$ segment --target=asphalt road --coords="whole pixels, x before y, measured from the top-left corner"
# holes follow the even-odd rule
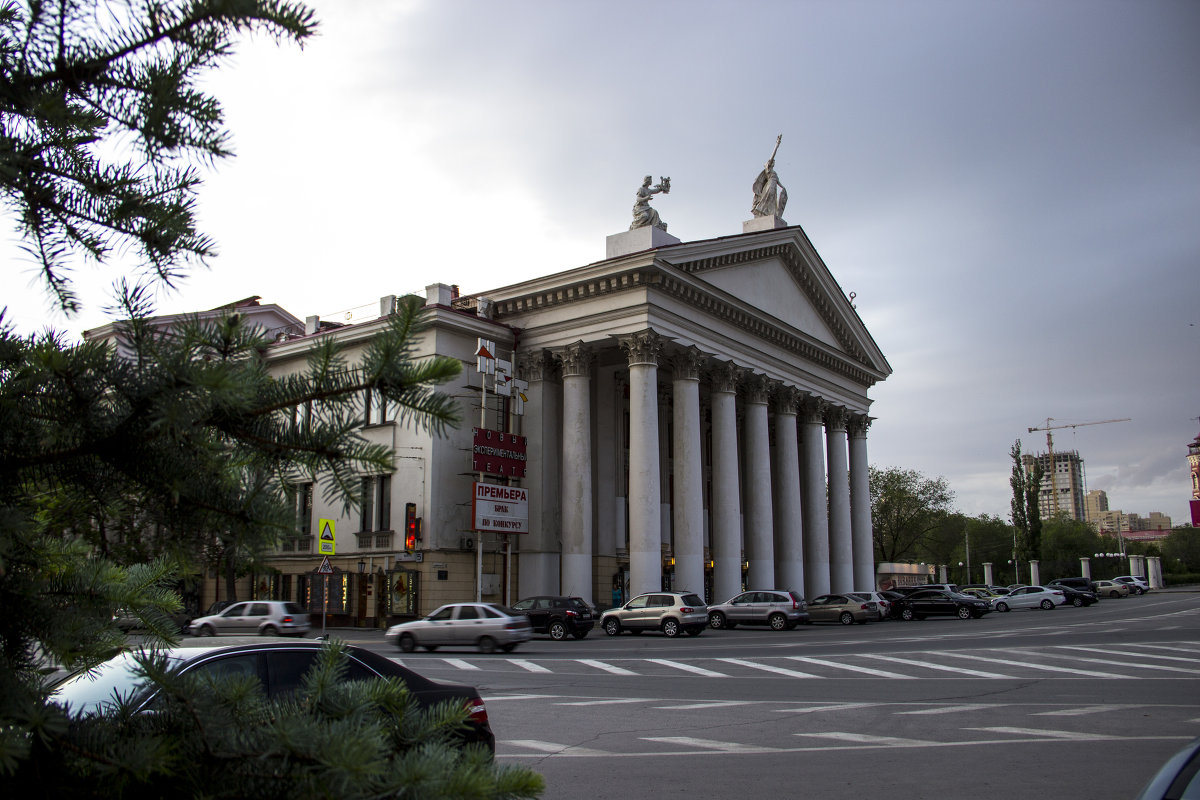
[[[539,636],[510,654],[483,655],[469,650],[401,654],[373,632],[336,631],[349,641],[376,649],[435,679],[473,684],[482,691],[497,738],[499,761],[530,765],[547,777],[546,799],[607,797],[633,800],[671,798],[919,798],[1130,798],[1169,755],[1200,733],[1200,593],[1152,593],[1144,597],[1104,601],[1090,608],[994,613],[980,620],[936,619],[851,626],[805,626],[783,633],[744,627],[671,640],[656,634],[610,638],[595,630],[586,640],[557,642]]]

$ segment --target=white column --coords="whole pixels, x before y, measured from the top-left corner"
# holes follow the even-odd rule
[[[530,534],[517,536],[519,575],[517,597],[560,593],[561,486],[562,424],[562,392],[560,369],[556,359],[549,351],[541,350],[522,354],[518,360],[521,375],[529,384],[530,402],[523,422],[529,453],[542,453],[541,458],[530,459],[523,485],[531,488],[531,501],[529,511]]]
[[[800,417],[802,460],[801,476],[804,529],[805,597],[811,599],[830,592],[830,564],[828,506],[825,483],[823,401],[813,396],[808,396],[802,401]]]
[[[984,583],[986,586],[990,586],[994,585],[993,564],[992,562],[983,562],[984,574]]]
[[[797,427],[799,393],[794,387],[780,387],[773,396],[773,418],[775,445],[772,476],[773,482],[775,588],[794,591],[802,597],[805,593],[802,533],[803,529]]]
[[[661,508],[658,415],[657,365],[662,346],[662,339],[650,330],[620,339],[620,344],[628,359],[630,378],[629,523],[630,593],[634,595],[662,589]]]
[[[1081,567],[1081,576],[1091,581],[1090,557],[1081,557],[1080,561]]]
[[[830,407],[826,414],[826,431],[828,454],[829,509],[831,577],[831,592],[842,593],[858,589],[869,590],[873,586],[859,587],[854,586],[854,563],[853,554],[846,421],[846,409],[839,407]]]
[[[866,440],[871,418],[855,414],[848,424],[852,551],[853,549],[853,582],[856,590],[872,590],[877,589],[874,556],[873,529],[869,483],[869,469]]]
[[[746,559],[749,563],[747,585],[752,588],[768,589],[774,587],[775,574],[774,559],[774,517],[772,505],[771,466],[769,435],[768,402],[770,384],[765,376],[753,375],[744,379],[746,456],[745,531],[744,535]]]
[[[692,591],[702,596],[704,592],[704,540],[702,452],[703,437],[700,424],[699,387],[699,373],[704,359],[699,351],[693,347],[672,356],[673,385],[674,547],[676,589]]]
[[[713,563],[713,601],[719,603],[730,599],[741,590],[741,527],[740,488],[738,466],[736,403],[736,387],[738,371],[731,363],[716,365],[712,372],[711,402],[712,418],[712,528],[711,535]]]
[[[581,341],[568,347],[562,356],[563,370],[563,393],[562,534],[562,593],[592,599],[592,553],[593,517],[590,378],[594,356]]]
[[[1030,569],[1030,585],[1040,585],[1041,581],[1040,576],[1040,564],[1039,560],[1034,559],[1029,561]]]

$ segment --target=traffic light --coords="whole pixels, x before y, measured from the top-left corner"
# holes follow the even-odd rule
[[[406,503],[405,510],[405,550],[410,553],[415,551],[418,532],[418,523],[416,515],[416,503]]]

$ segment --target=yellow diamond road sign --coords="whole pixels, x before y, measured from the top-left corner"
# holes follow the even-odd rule
[[[319,554],[328,555],[335,555],[335,522],[331,519],[319,519],[319,525],[318,550]]]

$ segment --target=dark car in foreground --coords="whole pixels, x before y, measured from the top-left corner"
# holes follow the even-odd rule
[[[528,615],[534,633],[548,634],[552,640],[561,641],[569,635],[577,639],[584,639],[595,625],[595,615],[592,608],[581,597],[555,596],[546,596],[542,595],[521,599],[510,607],[515,611]]]
[[[1135,800],[1187,800],[1200,797],[1200,738],[1197,738],[1168,759],[1137,796]]]
[[[899,602],[899,614],[902,620],[919,620],[931,616],[955,616],[961,619],[979,618],[991,611],[992,607],[988,601],[968,595],[942,590],[925,590],[911,594]]]
[[[268,697],[286,697],[300,688],[303,676],[316,661],[324,643],[310,640],[261,642],[257,644],[222,647],[176,647],[163,650],[172,666],[184,673],[208,674],[215,676],[241,675],[257,677]],[[480,744],[495,753],[495,737],[490,727],[484,702],[475,687],[438,683],[371,651],[346,645],[347,667],[341,679],[351,681],[378,678],[396,678],[404,684],[420,707],[429,708],[444,702],[458,703],[470,711],[468,726],[462,737],[463,744]],[[149,710],[155,695],[154,687],[138,676],[134,652],[125,651],[92,669],[70,674],[54,687],[51,699],[75,713],[98,713],[118,695],[135,697],[139,710]]]

